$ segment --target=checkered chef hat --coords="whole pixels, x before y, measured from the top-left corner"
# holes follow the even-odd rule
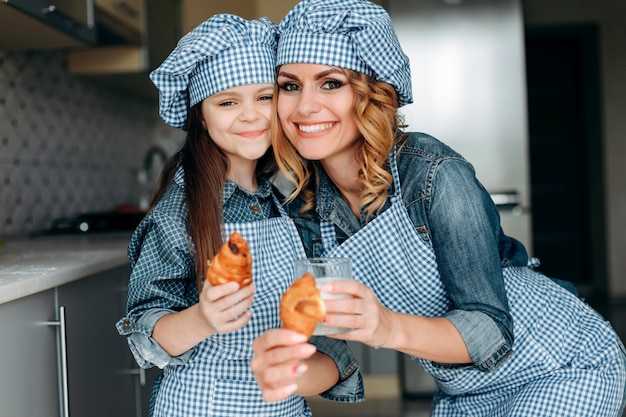
[[[217,14],[208,19],[180,39],[176,47],[161,65],[150,74],[150,78],[159,90],[160,107],[159,112],[164,121],[170,125],[186,130],[189,109],[207,97],[226,89],[243,85],[261,83],[275,83],[275,60],[277,29],[275,24],[265,17],[249,21],[238,16],[230,14]]]
[[[279,37],[277,55],[277,66],[289,63],[312,63],[340,67],[364,73],[394,86],[399,98],[399,107],[413,102],[412,95],[409,60],[402,50],[388,14],[382,7],[365,0],[303,0],[288,13],[279,24]]]

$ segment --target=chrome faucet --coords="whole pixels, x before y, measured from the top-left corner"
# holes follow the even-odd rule
[[[153,146],[149,148],[144,157],[143,168],[138,171],[137,178],[140,193],[139,200],[139,207],[143,210],[147,210],[151,201],[162,169],[167,159],[167,155],[163,148],[154,144]]]

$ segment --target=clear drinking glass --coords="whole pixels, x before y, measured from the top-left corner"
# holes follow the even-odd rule
[[[315,258],[299,259],[295,260],[294,269],[295,278],[302,276],[305,272],[309,272],[315,279],[318,288],[327,283],[333,281],[353,279],[352,274],[352,266],[349,258],[337,257],[325,257],[321,258]],[[339,327],[329,327],[322,323],[318,323],[313,334],[316,335],[322,335],[343,333],[351,329]],[[322,292],[321,297],[325,300],[329,299],[348,298],[352,296],[345,294],[330,294]]]

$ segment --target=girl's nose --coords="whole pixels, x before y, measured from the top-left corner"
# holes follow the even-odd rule
[[[242,110],[240,113],[239,118],[242,121],[253,121],[257,120],[260,116],[260,112],[258,108],[256,103],[244,103]]]

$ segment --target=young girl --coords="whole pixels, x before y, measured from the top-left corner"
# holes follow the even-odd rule
[[[326,324],[354,329],[332,337],[400,351],[413,357],[436,379],[438,387],[432,406],[432,416],[618,416],[623,402],[626,376],[623,345],[609,324],[573,294],[532,269],[526,251],[520,242],[503,234],[497,210],[469,163],[447,146],[426,134],[400,132],[396,109],[412,101],[409,63],[399,44],[387,13],[380,7],[364,0],[303,0],[279,24],[277,115],[283,130],[277,128],[272,140],[278,165],[296,186],[291,198],[308,256],[344,256],[352,258],[355,281],[326,284],[321,291],[352,294],[353,298],[327,301]],[[275,349],[298,348],[298,344],[280,345],[265,334],[255,344],[255,360],[266,365],[254,370],[267,398],[280,399],[288,393],[283,384],[291,381],[280,360],[270,354]]]
[[[269,178],[275,172],[269,141],[275,71],[276,27],[267,18],[249,21],[233,15],[215,15],[183,37],[168,58],[150,76],[160,91],[160,114],[166,123],[187,131],[185,145],[165,166],[162,182],[149,213],[133,234],[128,251],[132,268],[126,316],[118,322],[118,331],[126,337],[137,361],[141,367],[157,366],[164,369],[163,376],[155,384],[151,401],[151,415],[165,417],[270,415],[275,416],[310,416],[310,409],[301,395],[276,403],[265,403],[249,366],[253,339],[264,331],[280,326],[278,307],[280,297],[293,280],[293,259],[305,256],[297,231],[275,197]],[[301,343],[301,356],[309,358],[302,362],[293,360],[292,375],[307,378],[299,383],[297,395],[324,393],[325,398],[341,401],[359,401],[362,396],[362,381],[345,342],[316,337],[310,345],[297,333],[287,332],[283,341]],[[243,288],[234,283],[213,286],[202,280],[206,264],[233,231],[237,231],[248,241],[253,261],[253,284]]]

